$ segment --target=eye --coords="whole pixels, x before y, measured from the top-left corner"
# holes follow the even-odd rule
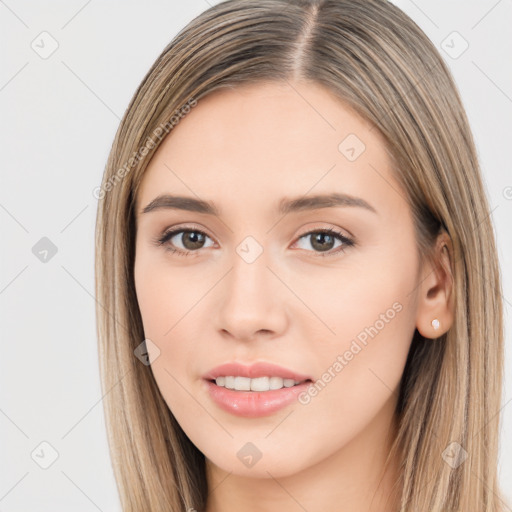
[[[210,247],[214,244],[212,239],[205,233],[199,229],[191,228],[175,228],[165,232],[154,241],[159,246],[164,246],[166,250],[181,256],[187,256],[204,248]],[[355,245],[354,241],[346,236],[342,233],[332,228],[327,228],[308,232],[300,236],[296,244],[302,241],[310,240],[305,245],[310,245],[314,250],[309,252],[316,252],[316,256],[324,257],[338,254],[344,252],[347,248]],[[213,242],[209,245],[204,244],[207,239]],[[309,250],[304,245],[298,248]]]
[[[198,252],[196,250],[212,246],[205,245],[205,240],[207,239],[212,240],[207,234],[200,230],[196,229],[182,229],[167,230],[161,237],[156,240],[157,245],[166,245],[165,249],[171,252],[186,256],[193,252]]]
[[[305,246],[310,245],[315,250],[312,252],[317,252],[316,256],[324,257],[338,254],[344,252],[346,248],[356,245],[355,242],[351,239],[347,237],[342,233],[332,228],[311,231],[301,236],[298,240],[299,242],[304,239],[306,242]],[[338,245],[335,244],[338,240]],[[336,248],[338,250],[332,250]]]

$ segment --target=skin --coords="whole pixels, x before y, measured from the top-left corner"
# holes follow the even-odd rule
[[[415,328],[430,339],[448,331],[454,317],[449,305],[450,282],[441,265],[420,264],[410,208],[393,175],[383,139],[371,126],[320,85],[296,82],[291,84],[252,84],[228,91],[217,91],[202,99],[165,139],[151,161],[137,193],[137,222],[135,284],[145,334],[159,350],[149,347],[154,377],[168,406],[191,441],[206,455],[209,490],[207,512],[332,510],[333,503],[348,512],[391,512],[396,498],[391,489],[399,473],[394,459],[383,475],[384,462],[396,429],[394,414],[399,383]],[[373,325],[397,302],[401,309],[367,343],[320,392],[305,405],[296,402],[269,416],[251,419],[238,417],[219,409],[206,392],[201,376],[217,365],[233,360],[241,362],[269,361],[320,379],[366,327]],[[280,199],[335,192],[363,198],[377,213],[356,206],[338,206],[279,215],[276,208]],[[141,214],[143,208],[163,192],[213,201],[221,211],[221,217],[176,209],[158,209]],[[179,234],[166,244],[190,253],[187,257],[166,250],[153,241],[171,227],[203,231],[207,235],[202,247]],[[357,242],[339,253],[340,239],[327,239],[324,247],[333,255],[325,257],[314,241],[315,232],[331,227]],[[254,237],[264,251],[253,263],[247,263],[235,250],[248,235]],[[337,147],[351,133],[365,143],[365,150],[352,162]],[[236,454],[248,442],[255,444],[263,456],[253,467],[245,467]],[[447,263],[440,242],[435,261]],[[436,332],[430,322],[436,317],[442,324]]]

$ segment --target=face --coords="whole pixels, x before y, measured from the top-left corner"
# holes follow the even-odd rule
[[[260,477],[292,475],[344,451],[365,437],[376,441],[392,420],[398,387],[415,327],[419,263],[411,211],[395,178],[382,138],[372,127],[321,86],[296,82],[293,88],[286,84],[248,85],[235,90],[215,92],[201,100],[168,135],[152,159],[137,193],[137,223],[135,285],[154,376],[166,403],[188,437],[206,457],[210,465],[235,474]],[[273,392],[271,401],[263,392],[222,389],[204,378],[215,366],[233,362],[248,366],[258,362],[272,363],[311,379],[292,396],[291,388]],[[164,195],[187,197],[192,201],[164,201],[146,208],[156,197]],[[198,209],[196,199],[215,207],[215,213]],[[214,386],[224,398],[223,406],[211,397]],[[246,454],[260,457],[256,464],[244,463]]]

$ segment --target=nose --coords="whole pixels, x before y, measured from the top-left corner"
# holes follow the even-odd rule
[[[280,336],[287,329],[289,316],[287,310],[285,287],[270,268],[265,251],[254,261],[250,264],[237,254],[234,255],[231,271],[225,276],[216,296],[217,308],[217,328],[224,337],[228,336],[241,341],[248,341],[263,335],[266,339]]]

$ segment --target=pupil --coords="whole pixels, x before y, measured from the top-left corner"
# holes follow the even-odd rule
[[[334,241],[334,237],[328,234],[324,233],[317,233],[317,235],[313,237],[313,244],[312,242],[313,247],[314,247],[323,251],[330,250],[328,249],[332,248],[332,244]],[[325,239],[331,239],[325,245]],[[324,243],[321,242],[324,241]]]
[[[204,238],[202,234],[192,231],[184,233],[183,237],[184,245],[187,249],[196,249],[201,247],[204,242]]]

